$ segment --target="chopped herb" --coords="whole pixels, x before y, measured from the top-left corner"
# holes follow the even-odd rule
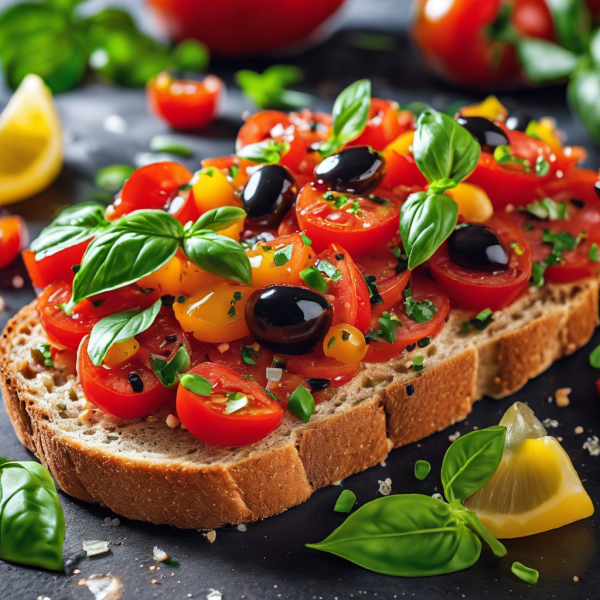
[[[368,199],[377,204],[384,206],[389,206],[390,204],[389,200],[385,198],[371,194],[370,193],[367,197]]]
[[[535,120],[530,120],[525,130],[525,134],[531,137],[538,139],[540,139],[540,138],[537,132],[538,122]]]
[[[348,212],[354,215],[358,214],[360,211],[360,206],[358,202],[357,201],[353,201],[352,200],[350,208],[345,212]]]
[[[336,341],[336,337],[334,336],[332,336],[329,340],[327,344],[327,348],[328,350],[332,348],[335,345]]]
[[[292,257],[293,249],[293,244],[290,244],[279,250],[274,253],[274,261],[277,266],[282,266],[288,263]]]
[[[190,365],[190,357],[185,347],[182,345],[172,359],[168,361],[158,358],[151,357],[151,366],[156,376],[164,387],[168,389],[173,389],[178,386],[180,374],[188,370]]]
[[[110,192],[118,192],[123,186],[125,182],[136,169],[130,165],[120,164],[105,166],[97,172],[95,176],[95,185],[101,189]]]
[[[232,317],[236,316],[237,312],[236,311],[235,304],[242,299],[243,294],[239,291],[235,291],[233,294],[233,297],[230,303],[230,307],[228,311],[228,316]]]
[[[544,177],[549,173],[550,169],[550,165],[548,161],[544,158],[539,155],[535,163],[535,172],[536,176],[540,177]]]
[[[318,269],[314,267],[308,267],[300,272],[301,279],[305,282],[307,286],[323,294],[326,291],[327,287],[325,280]]]
[[[511,568],[512,573],[522,580],[528,583],[533,584],[537,583],[539,577],[539,573],[537,570],[527,567],[519,562],[514,562]]]
[[[268,388],[264,388],[265,391],[269,397],[273,400],[277,402],[279,402],[279,400]]]
[[[303,233],[301,233],[301,237],[305,246],[310,246],[312,245],[312,241],[308,236]]]
[[[239,392],[231,392],[226,394],[228,400],[225,406],[225,414],[229,415],[240,410],[248,405],[249,403],[248,397],[244,394]]]
[[[369,291],[369,296],[371,305],[375,305],[383,303],[383,297],[379,294],[376,282],[376,277],[371,275],[364,275],[365,283],[366,281]]]
[[[431,336],[427,336],[427,337],[421,339],[417,341],[417,346],[422,349],[430,345],[430,344],[432,340]]]
[[[555,232],[545,228],[542,237],[543,242],[547,243],[552,245],[552,250],[545,260],[546,265],[554,265],[563,261],[563,252],[575,249],[575,248],[585,236],[582,232],[576,238],[568,232]]]
[[[323,198],[328,201],[332,201],[336,209],[340,209],[350,202],[347,196],[343,195],[336,196],[330,191],[328,191],[323,194]],[[358,203],[353,203],[356,204]]]
[[[242,378],[247,379],[245,380],[253,381],[253,376],[250,374],[241,374]]]
[[[529,173],[531,170],[530,162],[525,159],[519,157],[513,156],[510,146],[504,145],[500,145],[495,148],[493,155],[496,162],[501,165],[518,165],[524,168],[525,172]]]
[[[429,462],[424,460],[418,460],[415,462],[414,469],[415,477],[420,480],[424,480],[428,475],[431,469],[431,466]]]
[[[253,355],[257,354],[257,351],[250,347],[242,344],[242,358],[245,363],[251,365],[256,365],[258,362],[254,360]]]
[[[286,142],[276,142],[273,140],[264,140],[264,141],[244,146],[237,152],[237,156],[256,163],[268,163],[277,164],[281,159],[282,154],[288,152],[290,148],[290,144]]]
[[[66,410],[67,406],[63,403],[60,403],[56,406],[61,410]],[[109,439],[114,436],[108,436],[109,438]],[[118,439],[117,437],[116,439]]]
[[[468,321],[463,322],[461,329],[461,333],[467,333],[473,330],[483,331],[493,320],[493,312],[489,307],[483,310],[472,319]]]
[[[237,177],[239,170],[239,166],[237,165],[233,165],[228,169],[228,174],[229,178],[233,180]]]
[[[348,489],[344,489],[338,498],[334,507],[334,512],[346,513],[350,513],[356,501],[356,496],[352,491]]]
[[[549,198],[544,198],[537,202],[531,203],[526,206],[521,208],[521,210],[541,220],[562,220],[567,217],[568,205],[566,202],[556,202]]]
[[[598,244],[596,243],[592,243],[589,250],[589,259],[594,262],[599,262],[598,249]]]
[[[325,260],[319,260],[316,264],[319,270],[327,275],[332,281],[337,282],[341,280],[342,276],[335,266],[329,262]]]
[[[600,369],[600,345],[599,345],[592,351],[589,357],[589,362],[591,366],[595,368]]]
[[[342,341],[345,342],[349,340],[351,334],[350,333],[350,332],[346,330],[342,330]]]
[[[416,356],[414,357],[413,358],[413,368],[415,372],[420,371],[423,369],[423,365],[424,357],[422,356]]]
[[[34,361],[38,364],[42,364],[49,367],[54,367],[50,348],[50,344],[39,344],[31,349],[31,355]]]
[[[180,565],[180,563],[175,560],[169,558],[169,559],[164,560],[163,563],[170,568],[178,568]]]
[[[396,273],[398,274],[404,272],[408,267],[408,259],[407,255],[403,252],[401,248],[396,247],[392,249],[393,256],[397,259],[398,263],[396,267]]]
[[[539,286],[543,286],[545,282],[544,273],[547,266],[543,263],[538,262],[533,260],[532,269],[532,275],[531,280],[534,285]]]
[[[272,246],[270,245],[264,245],[260,247],[262,248],[261,249],[266,253],[266,252],[270,252],[272,250]]]
[[[189,183],[187,183],[182,185],[177,189],[180,191],[188,191],[192,189],[194,187]]]
[[[533,223],[530,221],[525,221],[523,225],[523,229],[526,231],[530,231],[534,229]]]
[[[206,396],[210,396],[212,389],[211,382],[199,375],[187,373],[180,376],[180,383],[183,388],[198,395]]]
[[[150,149],[155,152],[174,154],[184,157],[189,157],[193,156],[193,151],[188,147],[179,142],[175,137],[167,135],[155,135],[150,141]]]
[[[179,295],[175,298],[175,302],[180,303],[180,304],[185,302],[186,301],[186,297],[183,295]]]
[[[315,412],[315,403],[312,395],[304,386],[299,385],[290,396],[288,404],[288,409],[299,417],[305,422],[309,422],[310,416]]]
[[[408,288],[404,290],[406,313],[411,319],[420,323],[424,323],[430,321],[435,315],[438,309],[430,300],[420,301],[416,301],[411,295],[411,290]]]
[[[387,312],[383,312],[382,316],[379,319],[380,328],[377,329],[367,334],[366,338],[370,341],[377,341],[381,338],[391,344],[394,344],[396,331],[403,324],[395,315],[391,315]]]
[[[519,246],[518,242],[514,242],[510,244],[510,248],[514,249],[516,254],[519,256],[523,255],[524,254],[524,250]]]

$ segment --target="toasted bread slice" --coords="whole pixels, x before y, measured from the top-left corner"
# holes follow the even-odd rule
[[[276,514],[309,498],[313,491],[383,461],[392,448],[419,440],[466,417],[474,401],[485,395],[499,398],[512,393],[564,355],[572,353],[589,340],[598,322],[598,282],[591,278],[571,284],[532,288],[514,304],[497,314],[486,330],[462,335],[459,327],[471,314],[453,309],[443,330],[430,345],[384,363],[367,365],[354,380],[334,392],[330,399],[320,404],[307,425],[288,412],[281,426],[261,443],[239,448],[220,448],[204,444],[180,427],[170,428],[165,419],[175,408],[169,405],[145,419],[121,420],[93,408],[84,397],[76,376],[32,364],[31,349],[46,340],[34,303],[22,309],[7,325],[0,343],[0,382],[7,411],[20,440],[47,466],[63,491],[79,499],[98,503],[125,517],[184,528],[210,529],[229,523],[249,522]],[[424,369],[416,374],[412,368],[412,354],[424,355]]]

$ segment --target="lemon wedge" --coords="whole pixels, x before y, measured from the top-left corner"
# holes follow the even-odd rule
[[[503,539],[527,536],[557,528],[592,515],[594,511],[592,501],[583,486],[566,452],[555,438],[547,435],[544,427],[527,405],[517,402],[508,409],[499,424],[507,427],[505,449],[500,464],[489,482],[463,503],[467,508],[476,513],[486,529],[497,538]]]
[[[62,133],[60,119],[50,92],[38,75],[29,74],[22,82],[0,115],[0,205],[6,205],[31,196],[47,188],[58,175],[62,167]]]

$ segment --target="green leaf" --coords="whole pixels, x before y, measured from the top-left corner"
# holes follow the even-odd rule
[[[568,212],[568,204],[565,202],[556,202],[549,198],[544,198],[537,202],[531,203],[521,208],[522,211],[530,214],[541,220],[548,220],[552,221],[566,219]]]
[[[151,362],[153,371],[163,386],[168,389],[173,389],[177,387],[179,383],[179,375],[186,372],[190,366],[190,357],[185,347],[181,346],[174,356],[168,361],[158,358],[152,357]]]
[[[118,8],[110,7],[88,16],[82,20],[82,25],[88,34],[93,27],[94,26],[103,26],[114,29],[136,29],[135,23],[131,15],[126,11]]]
[[[242,344],[241,349],[242,347],[242,354],[241,352],[242,360],[247,364],[252,365],[256,365],[257,361],[253,359],[253,355],[257,353],[254,349],[248,346]]]
[[[180,383],[183,388],[195,394],[203,396],[210,396],[212,389],[212,384],[205,378],[200,375],[189,373],[180,376]]]
[[[486,308],[479,313],[473,318],[469,320],[462,323],[461,329],[461,333],[467,333],[474,330],[482,331],[486,329],[488,325],[492,323],[494,319],[493,317],[494,313],[490,308]]]
[[[509,164],[507,165],[515,164],[524,168],[525,172],[529,173],[531,170],[531,166],[528,160],[513,155],[510,146],[506,145],[501,145],[494,148],[493,157],[496,162],[501,165]]]
[[[589,360],[590,365],[594,368],[600,369],[600,345],[599,345],[590,353]]]
[[[572,51],[579,54],[586,50],[590,35],[591,25],[591,15],[584,0],[546,0],[546,4],[551,14],[556,38],[559,44]]]
[[[400,232],[404,248],[408,258],[408,269],[412,270],[429,259],[452,232],[457,222],[458,214],[458,208],[456,202],[446,194],[434,194],[426,192],[419,192],[410,195],[401,208],[400,225]]]
[[[147,309],[142,311],[138,308],[116,313],[103,318],[94,325],[90,335],[87,352],[90,359],[94,365],[99,367],[111,346],[131,339],[149,328],[153,323],[160,310],[162,303],[160,299]]]
[[[181,70],[186,71],[201,72],[205,71],[208,67],[210,59],[210,54],[206,45],[199,41],[192,39],[185,39],[176,45],[171,54],[171,59],[175,67]]]
[[[72,305],[90,296],[122,287],[135,282],[163,266],[175,255],[183,235],[183,228],[175,218],[160,210],[139,210],[128,214],[116,221],[89,245],[83,257],[80,269],[74,279]]]
[[[425,111],[419,116],[413,144],[413,153],[417,166],[430,184],[430,191],[440,192],[455,186],[472,173],[476,166],[481,153],[481,148],[471,133],[449,116],[431,109]]]
[[[55,10],[62,12],[70,16],[73,15],[78,5],[83,3],[84,0],[45,0],[46,4]]]
[[[230,206],[225,206],[214,209],[212,209],[204,213],[189,230],[189,234],[193,235],[199,231],[208,229],[214,231],[221,231],[237,223],[241,220],[246,217],[246,213],[242,208]]]
[[[0,487],[2,494],[0,505],[0,559],[41,568],[63,571],[62,550],[65,534],[65,520],[56,489],[48,471],[41,465],[35,462],[6,461],[0,465]]]
[[[337,97],[333,107],[333,127],[332,138],[321,145],[318,150],[322,157],[326,157],[332,154],[340,147],[358,137],[364,130],[368,121],[371,99],[371,82],[367,78],[355,82],[343,90]]]
[[[590,246],[588,256],[591,261],[595,262],[599,262],[598,244],[594,242]]]
[[[469,528],[482,538],[491,548],[495,556],[502,557],[506,555],[507,551],[504,545],[488,532],[480,521],[478,517],[475,513],[471,512],[462,505],[458,504],[453,507],[455,514],[465,522]]]
[[[364,505],[346,519],[343,524],[321,543],[307,545],[307,547],[331,553],[351,561],[364,568],[383,574],[408,577],[438,575],[466,569],[478,560],[481,550],[481,543],[478,537],[455,516],[448,504],[427,496],[415,494],[392,495],[377,499]]]
[[[237,156],[250,161],[258,163],[267,163],[276,164],[280,162],[282,154],[290,150],[290,144],[286,142],[276,142],[270,139],[264,141],[244,146],[237,151]]]
[[[31,245],[31,249],[36,253],[36,260],[41,260],[65,249],[79,244],[97,235],[106,229],[110,225],[104,218],[104,208],[96,203],[81,203],[65,209],[43,230],[35,241]]]
[[[111,192],[118,192],[123,186],[126,181],[132,174],[135,170],[135,168],[129,165],[121,164],[117,164],[107,166],[99,170],[95,176],[95,185],[101,189]]]
[[[567,88],[567,96],[568,102],[572,110],[578,117],[594,140],[600,144],[600,103],[597,101],[600,96],[600,67],[594,67],[588,58],[582,60],[580,64],[572,75]]]
[[[546,159],[539,155],[536,160],[534,168],[535,168],[535,172],[536,176],[541,177],[548,175],[550,168],[550,163]]]
[[[391,344],[395,343],[395,338],[397,329],[402,326],[402,323],[398,317],[389,313],[384,311],[378,320],[380,327],[368,333],[366,337],[371,341],[380,341],[380,338]]]
[[[327,290],[327,285],[323,277],[318,269],[314,267],[308,267],[300,272],[300,276],[301,278],[307,286],[323,294]]]
[[[334,507],[334,511],[344,513],[350,513],[356,501],[356,497],[354,493],[348,489],[343,490],[338,498]]]
[[[341,281],[343,277],[337,268],[333,264],[328,261],[320,259],[316,264],[318,270],[326,274],[333,282],[337,282]]]
[[[273,254],[274,261],[277,266],[282,266],[288,263],[292,257],[293,249],[294,247],[292,243],[278,250]]]
[[[193,156],[193,152],[189,147],[182,144],[176,137],[169,135],[156,135],[151,138],[149,145],[153,152],[167,153],[185,157],[189,157]]]
[[[539,39],[528,38],[519,40],[516,45],[517,54],[527,76],[532,82],[540,83],[562,79],[569,76],[576,67],[579,57],[571,51],[551,42]]]
[[[546,265],[537,261],[533,261],[532,266],[532,278],[531,278],[533,285],[538,286],[543,286],[545,282],[544,273],[545,273]]]
[[[315,403],[312,394],[304,386],[299,385],[290,396],[288,404],[288,409],[299,417],[305,422],[307,423],[315,410]]]
[[[522,580],[530,584],[534,584],[537,583],[539,577],[539,573],[537,570],[527,567],[519,562],[516,561],[512,564],[511,569],[512,573]]]
[[[209,230],[201,229],[191,234],[191,230],[187,231],[183,244],[185,253],[190,260],[202,269],[206,271],[222,277],[243,283],[249,284],[253,276],[248,257],[243,247],[239,242]]]
[[[410,290],[405,290],[405,301],[406,313],[411,319],[420,323],[424,323],[430,321],[435,315],[438,309],[430,300],[420,301],[416,301],[410,294]]]
[[[494,426],[486,429],[478,430],[460,437],[450,446],[444,458],[441,471],[441,477],[446,497],[451,501],[462,502],[486,484],[493,474],[501,460],[504,446],[506,427]]]
[[[429,462],[424,460],[418,460],[415,462],[414,469],[415,477],[420,480],[424,480],[428,475],[431,469],[431,466]]]

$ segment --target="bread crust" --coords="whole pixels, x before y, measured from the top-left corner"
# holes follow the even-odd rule
[[[211,529],[224,525],[253,521],[277,514],[308,499],[313,491],[383,461],[392,448],[416,441],[467,417],[475,401],[486,394],[499,398],[514,392],[558,359],[587,343],[598,323],[598,282],[591,278],[568,285],[550,286],[538,298],[522,300],[528,311],[535,311],[525,325],[480,337],[465,337],[464,344],[436,362],[435,341],[428,353],[425,369],[418,373],[398,361],[366,369],[327,403],[339,403],[331,413],[316,414],[307,425],[294,423],[280,442],[228,462],[201,463],[166,457],[153,458],[116,450],[110,445],[89,444],[83,435],[77,436],[62,428],[59,418],[46,407],[32,381],[37,379],[15,358],[38,323],[35,302],[22,309],[7,325],[0,341],[0,386],[8,415],[20,441],[47,466],[62,490],[75,498],[103,505],[124,517],[183,528]],[[447,327],[454,326],[461,320],[458,315]],[[350,396],[361,396],[348,407]],[[184,435],[179,428],[172,436]]]

